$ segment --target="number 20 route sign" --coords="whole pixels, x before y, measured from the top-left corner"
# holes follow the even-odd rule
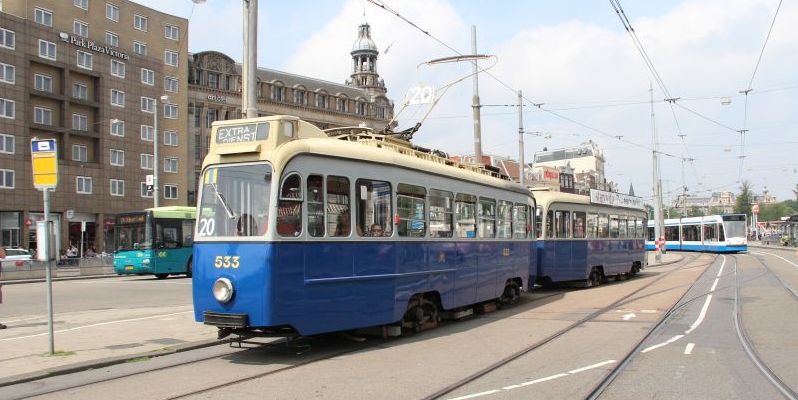
[[[31,149],[33,180],[34,187],[40,190],[51,189],[55,189],[58,183],[58,177],[57,146],[55,139],[49,139],[41,140],[33,139],[31,142]]]

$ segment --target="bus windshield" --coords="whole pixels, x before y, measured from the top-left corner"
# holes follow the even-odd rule
[[[260,236],[266,233],[272,169],[267,163],[259,164],[220,166],[209,167],[205,172],[201,181],[199,213],[197,231],[198,237]]]
[[[124,215],[117,217],[116,226],[115,226],[117,249],[118,251],[129,250],[150,249],[152,246],[152,230],[149,218],[145,213],[131,215]]]

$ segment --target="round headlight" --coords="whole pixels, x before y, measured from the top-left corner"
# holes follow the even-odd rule
[[[222,303],[227,303],[232,299],[234,292],[233,283],[228,279],[223,277],[217,279],[214,283],[212,288],[213,294],[216,300]]]
[[[143,266],[144,264],[145,266],[150,264],[150,259],[144,259],[142,262]]]

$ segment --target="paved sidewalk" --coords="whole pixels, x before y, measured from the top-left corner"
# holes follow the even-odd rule
[[[203,325],[194,321],[192,304],[185,304],[180,306],[127,309],[113,309],[58,313],[54,315],[55,345],[58,356],[47,356],[48,345],[47,320],[45,315],[20,316],[12,320],[4,320],[10,329],[0,330],[0,386],[91,368],[98,368],[135,359],[172,353],[217,344],[216,328]],[[662,256],[662,265],[671,264],[683,260],[683,255],[670,252]],[[649,267],[655,267],[654,254],[649,252]]]
[[[680,261],[684,258],[683,253],[671,251],[661,255],[661,263],[656,263],[656,254],[652,251],[647,251],[648,267],[654,267],[660,265],[667,265],[675,263]]]

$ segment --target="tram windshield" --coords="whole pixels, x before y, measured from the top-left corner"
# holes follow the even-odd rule
[[[745,215],[722,215],[724,229],[726,238],[734,238],[732,237],[745,238],[746,236],[746,220]]]
[[[272,168],[267,164],[251,164],[247,165],[216,166],[208,168],[202,177],[200,189],[200,200],[197,230],[198,237],[243,237],[260,236],[266,233],[272,172]]]
[[[115,227],[115,238],[117,245],[117,251],[131,250],[150,249],[152,246],[152,230],[151,217],[145,213],[139,213],[141,214],[121,215],[117,217]]]

